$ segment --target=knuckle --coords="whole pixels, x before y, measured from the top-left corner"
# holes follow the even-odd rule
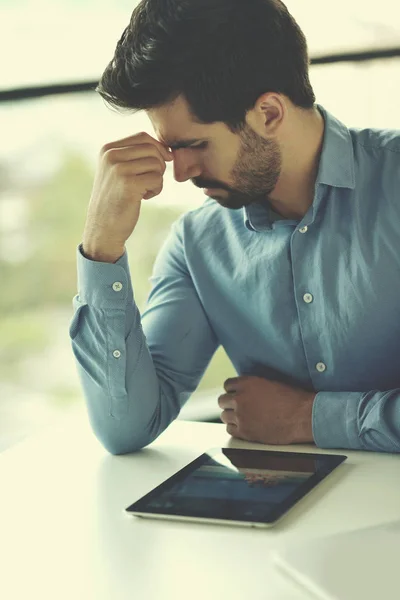
[[[236,432],[236,428],[231,424],[227,424],[226,429],[228,434],[232,436],[234,436],[235,432]]]
[[[100,150],[100,156],[104,156],[108,152],[110,151],[112,147],[111,143],[107,143],[103,145]]]
[[[162,167],[160,160],[156,157],[155,156],[148,159],[150,160],[152,165],[153,165],[159,169],[160,169],[161,165]]]
[[[144,131],[140,131],[142,132],[138,132],[135,136],[132,137],[137,138],[148,138],[150,137],[148,133]]]
[[[153,163],[155,167],[158,167],[158,169],[163,168],[164,168],[165,165],[163,163],[160,159],[158,155],[154,155],[151,157],[152,165]]]
[[[162,176],[159,172],[155,171],[153,171],[151,175],[152,179],[153,180],[155,185],[160,186],[162,186],[163,182],[163,180]]]
[[[121,163],[114,163],[112,162],[110,163],[112,167],[114,172],[119,176],[121,176],[123,173],[123,164]]]
[[[115,159],[113,151],[111,148],[109,148],[101,152],[101,157],[103,161],[110,165],[112,165],[116,162]]]
[[[226,394],[221,394],[218,399],[219,404],[220,404],[222,408],[224,406],[222,406],[227,400],[231,400],[231,396],[232,395],[224,393]]]

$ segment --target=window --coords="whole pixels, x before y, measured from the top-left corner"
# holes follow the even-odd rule
[[[76,247],[80,243],[99,149],[105,143],[142,129],[154,135],[146,115],[122,116],[110,111],[96,94],[89,92],[0,104],[0,278],[2,285],[0,306],[0,451],[83,401],[67,331],[72,315],[72,298],[76,291]],[[0,56],[8,58],[3,64],[0,91],[16,87],[96,80],[109,60],[133,9],[131,0],[112,3],[99,0],[64,0],[53,4],[48,0],[3,0],[0,10]],[[331,64],[311,67],[311,79],[319,103],[350,126],[399,128],[398,103],[400,57],[384,60]],[[394,1],[382,0],[378,7],[357,0],[322,3],[316,0],[286,2],[308,38],[311,57],[338,52],[399,46],[399,9]],[[127,243],[129,255],[137,257],[133,284],[139,308],[143,309],[149,288],[149,278],[155,256],[167,233],[170,225],[182,212],[200,205],[204,200],[204,194],[190,183],[178,184],[172,178],[172,168],[168,166],[162,196],[146,203],[134,235]],[[201,395],[209,395],[218,411],[216,399],[225,378],[236,375],[224,352],[219,349],[191,403]]]

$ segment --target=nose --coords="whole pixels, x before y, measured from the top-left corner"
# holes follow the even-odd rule
[[[174,177],[177,182],[184,182],[195,177],[198,177],[201,173],[201,168],[196,159],[193,155],[194,151],[189,149],[179,149],[173,151],[173,155],[174,159],[173,163],[174,171]]]

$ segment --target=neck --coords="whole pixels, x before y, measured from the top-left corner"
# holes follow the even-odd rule
[[[325,125],[324,120],[318,109],[314,108],[310,115],[294,118],[289,126],[290,134],[282,143],[282,169],[280,177],[276,186],[268,200],[274,210],[286,218],[300,220],[307,212],[314,200],[315,186],[324,136]]]

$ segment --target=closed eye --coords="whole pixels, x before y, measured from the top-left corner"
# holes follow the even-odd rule
[[[190,148],[193,149],[203,149],[207,147],[208,143],[209,142],[203,142],[195,146],[191,146]]]

